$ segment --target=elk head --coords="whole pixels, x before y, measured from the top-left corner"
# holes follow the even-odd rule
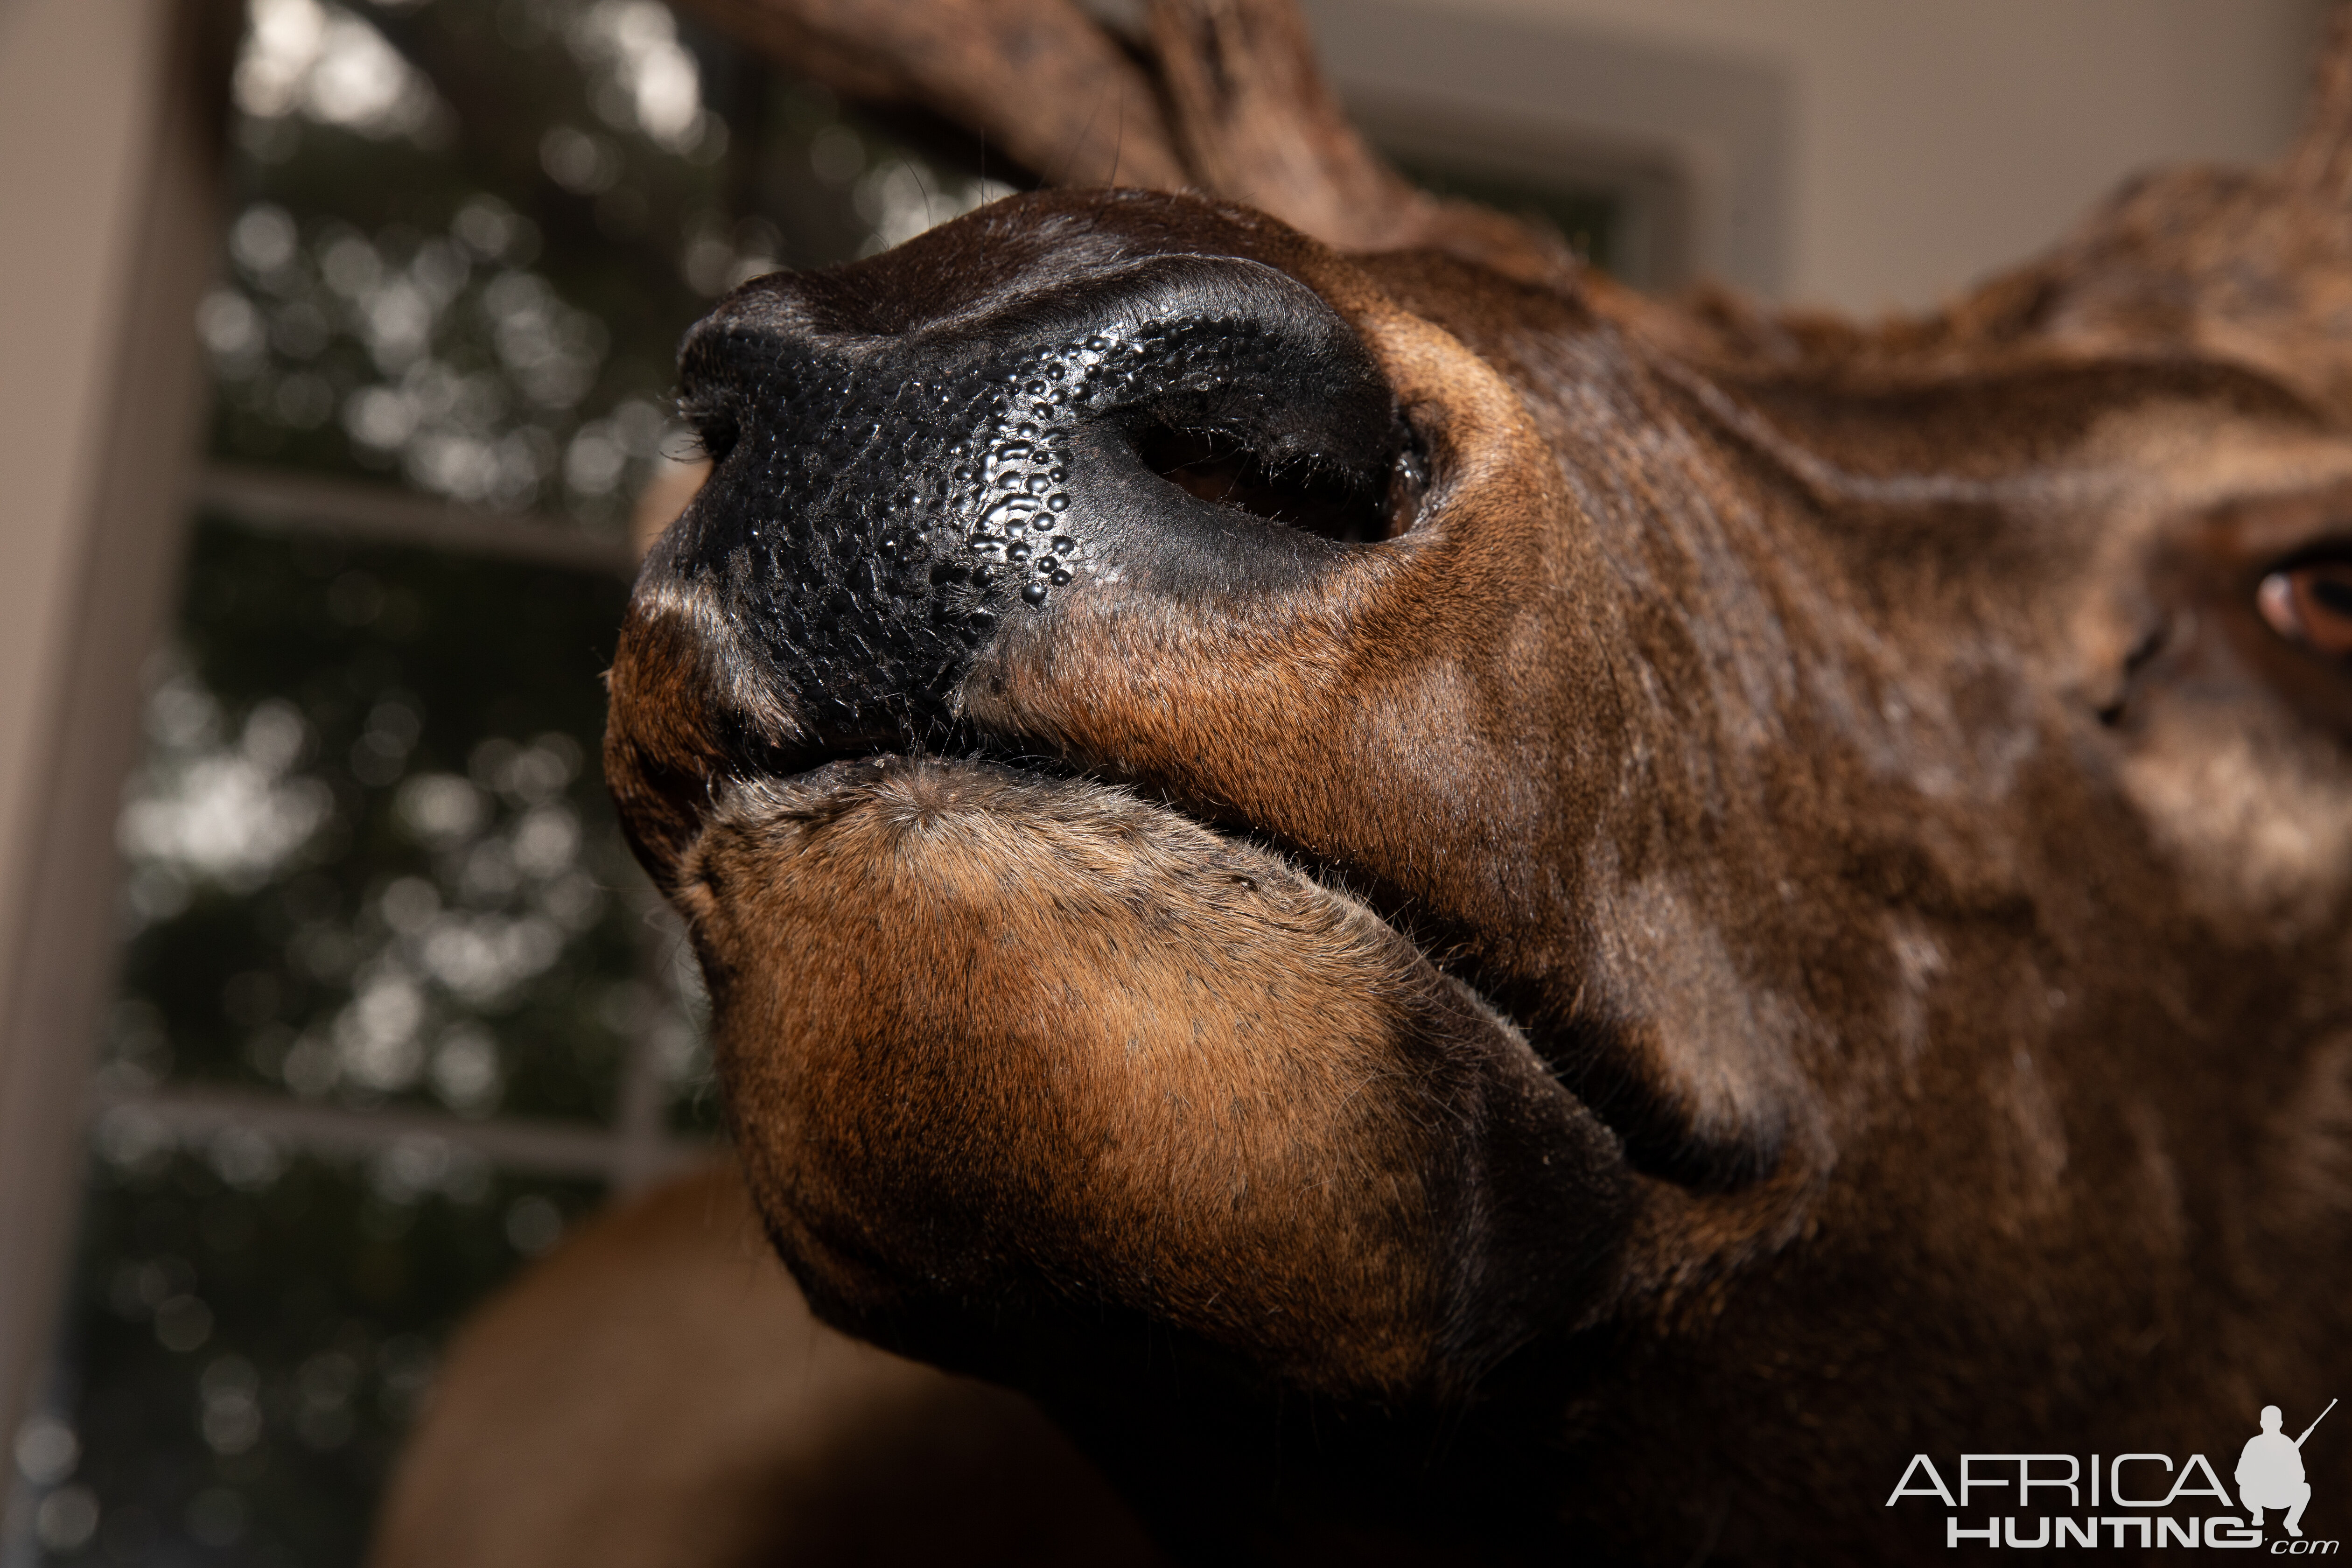
[[[774,1240],[822,1314],[858,1334],[1034,1390],[1092,1445],[1178,1544],[1578,1541],[1635,1560],[1917,1551],[1879,1505],[1915,1449],[2210,1446],[2270,1397],[2345,1373],[2352,1112],[2352,96],[2340,47],[2303,146],[2277,171],[2167,175],[2129,191],[2055,253],[1928,320],[1869,328],[1629,295],[1497,217],[1442,209],[1382,175],[1315,90],[1283,92],[1322,172],[1251,183],[1251,81],[1312,79],[1280,13],[1167,5],[1153,15],[1173,127],[1128,137],[1231,200],[1102,189],[1014,197],[856,265],[745,285],[688,337],[683,392],[715,468],[646,564],[614,666],[607,770],[643,858],[687,919],[708,976],[735,1136]]]

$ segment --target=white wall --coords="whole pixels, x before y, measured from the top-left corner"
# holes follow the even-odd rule
[[[1436,16],[1473,12],[1529,26],[1746,57],[1786,73],[1792,115],[1786,190],[1790,210],[1780,276],[1786,299],[1854,310],[1924,306],[1981,275],[2041,249],[2130,172],[2174,160],[2266,160],[2284,146],[2297,120],[2325,0],[1409,0]],[[1327,31],[1348,0],[1318,7]]]
[[[0,468],[10,479],[0,510],[0,1440],[13,1432],[59,1298],[81,1162],[80,1118],[113,950],[113,820],[122,778],[135,752],[137,668],[163,624],[176,560],[200,402],[194,312],[217,249],[214,95],[235,15],[219,0],[0,0]]]
[[[121,294],[127,284],[152,110],[141,102],[140,66],[108,74],[79,68],[83,57],[127,58],[161,47],[155,4],[83,6],[66,0],[17,0],[0,13],[0,184],[19,221],[0,225],[0,440],[12,475],[0,531],[7,569],[0,574],[0,887],[19,887],[29,879],[47,776],[44,768],[68,643],[65,626],[79,605],[81,572],[74,525],[89,510],[103,445],[98,410],[111,395]],[[15,952],[14,931],[0,924],[0,953]]]

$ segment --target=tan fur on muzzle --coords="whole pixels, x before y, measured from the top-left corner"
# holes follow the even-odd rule
[[[1088,1297],[1267,1357],[1300,1386],[1402,1392],[1445,1377],[1447,1194],[1431,1188],[1466,1112],[1460,1093],[1471,1061],[1515,1060],[1528,1097],[1559,1094],[1517,1032],[1370,911],[1287,863],[1116,789],[975,764],[887,760],[736,786],[682,868],[683,897],[716,992],[721,1060],[751,1178],[784,1251],[822,1306],[856,1325],[898,1312],[912,1289],[967,1297],[1019,1289],[1018,1276],[1085,1283]]]

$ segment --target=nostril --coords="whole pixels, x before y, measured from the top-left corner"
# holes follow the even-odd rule
[[[1385,477],[1383,505],[1387,531],[1382,537],[1393,538],[1409,531],[1420,521],[1431,485],[1431,468],[1427,447],[1419,431],[1401,410],[1397,421],[1400,435]]]
[[[1311,447],[1262,453],[1242,434],[1213,428],[1183,428],[1151,417],[1135,421],[1126,432],[1139,459],[1153,472],[1192,496],[1339,542],[1370,542],[1396,537],[1415,522],[1426,488],[1427,463],[1421,442],[1408,422],[1399,415],[1385,452],[1359,455],[1351,461]]]
[[[1307,286],[1254,260],[1156,257],[883,331],[870,316],[874,269],[763,280],[694,329],[681,357],[682,408],[716,468],[696,505],[649,560],[638,592],[649,605],[687,606],[743,689],[748,731],[768,736],[794,760],[962,743],[966,681],[1001,637],[1047,636],[1093,594],[1107,613],[1168,596],[1311,582],[1351,547],[1392,537],[1418,521],[1423,450],[1383,373],[1352,327]]]
[[[731,404],[712,396],[689,391],[678,398],[677,406],[681,416],[687,421],[698,453],[715,467],[739,444],[741,432],[740,416]]]

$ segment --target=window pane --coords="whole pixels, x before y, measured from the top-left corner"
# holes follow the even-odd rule
[[[341,11],[310,0],[267,0],[237,70],[239,128],[229,267],[202,321],[223,390],[214,445],[222,458],[388,479],[459,500],[567,513],[587,525],[615,532],[651,466],[681,441],[669,402],[678,336],[727,288],[776,268],[820,266],[900,239],[1006,188],[938,164],[815,88],[771,76],[722,40],[646,0],[466,0]]]
[[[122,984],[102,1057],[93,1173],[49,1416],[17,1450],[47,1556],[68,1562],[356,1563],[388,1464],[441,1338],[478,1298],[601,1195],[600,1182],[551,1183],[490,1168],[457,1138],[410,1139],[363,1163],[263,1139],[253,1117],[180,1150],[152,1098],[228,1091],[344,1112],[559,1119],[640,1139],[713,1129],[718,1110],[698,1036],[693,970],[623,847],[597,766],[604,688],[625,590],[616,576],[334,536],[333,515],[302,519],[329,531],[268,535],[217,516],[194,527],[182,614],[147,706],[149,746],[121,820],[130,877]],[[218,386],[210,460],[409,490],[620,541],[635,495],[683,447],[671,401],[677,339],[722,291],[777,266],[819,266],[902,239],[1005,188],[941,162],[645,0],[441,0],[395,5],[254,0],[236,76],[227,256],[197,321]]]
[[[148,701],[149,753],[127,801],[121,835],[131,869],[125,982],[109,1047],[109,1086],[132,1089],[166,1078],[283,1089],[363,1107],[395,1101],[434,1102],[470,1116],[500,1111],[604,1120],[613,1115],[624,1045],[663,1010],[645,918],[651,895],[624,847],[596,763],[607,666],[626,590],[612,576],[314,536],[270,537],[210,522],[196,530],[177,643]]]
[[[1478,169],[1415,153],[1390,153],[1391,160],[1415,184],[1436,194],[1482,204],[1556,231],[1580,258],[1607,271],[1620,268],[1625,202],[1622,194],[1598,188],[1587,189]]]

